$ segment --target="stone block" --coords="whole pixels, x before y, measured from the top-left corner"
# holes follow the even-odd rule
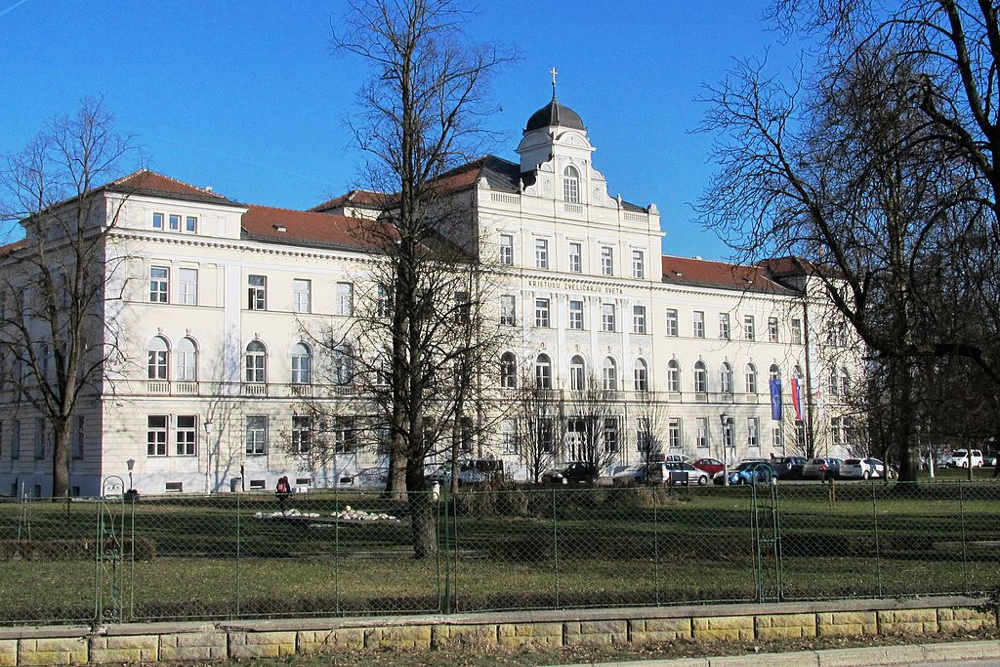
[[[18,640],[18,665],[46,665],[88,663],[88,643],[86,637],[73,637],[71,638],[54,638],[23,640]]]
[[[364,640],[366,648],[408,648],[429,649],[431,645],[432,625],[405,625],[401,626],[391,626],[380,628],[365,628]]]
[[[228,658],[228,638],[225,632],[215,631],[213,632],[178,633],[160,635],[159,653],[161,661],[202,661]]]
[[[629,621],[631,642],[637,644],[656,642],[667,642],[679,639],[690,639],[692,635],[692,618],[670,618],[668,619],[637,619]]]
[[[939,632],[937,609],[928,609],[890,610],[878,610],[879,632],[882,634],[920,634],[930,632]]]
[[[958,632],[973,631],[985,628],[992,628],[996,626],[996,618],[994,612],[970,608],[939,608],[937,611],[939,628],[941,632]]]
[[[628,621],[622,620],[613,620],[611,621],[594,621],[572,622],[564,623],[564,638],[566,646],[598,646],[625,645],[628,641]]]
[[[817,633],[816,615],[812,613],[803,613],[801,614],[786,614],[760,615],[756,616],[757,638],[762,639],[784,638],[815,637]]]
[[[497,625],[480,624],[460,625],[450,625],[434,625],[432,636],[432,647],[437,648],[481,648],[497,645]]]
[[[14,639],[9,639],[5,640],[0,640],[0,667],[15,667],[17,664],[17,658],[18,640]]]
[[[563,623],[522,623],[520,624],[502,624],[498,626],[498,642],[500,646],[507,648],[518,648],[526,646],[537,647],[557,647],[563,645]]]
[[[154,662],[158,661],[159,635],[132,635],[130,636],[114,636],[94,637],[90,638],[90,649],[89,656],[90,662],[95,664],[114,663],[129,663]]]
[[[364,628],[341,628],[332,630],[321,630],[299,631],[297,641],[299,654],[319,654],[331,652],[340,649],[360,649],[364,647]]]
[[[754,638],[754,616],[718,616],[716,617],[707,617],[693,618],[692,622],[693,632],[693,637],[698,640],[738,640]]]
[[[229,634],[229,657],[236,659],[249,658],[272,658],[292,655],[296,654],[296,631],[274,631],[272,632],[233,632]]]
[[[847,611],[839,612],[817,613],[817,635],[822,636],[865,636],[878,634],[878,628],[876,612],[872,611]]]

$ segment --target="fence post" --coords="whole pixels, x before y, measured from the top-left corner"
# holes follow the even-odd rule
[[[553,553],[555,581],[555,607],[558,608],[560,604],[560,590],[559,571],[558,548],[557,518],[556,507],[556,487],[552,487],[552,506],[553,528]]]
[[[876,580],[875,597],[883,597],[883,591],[880,562],[880,550],[877,511],[877,502],[876,483],[874,478],[871,478],[872,503],[873,511],[873,528],[874,544],[875,566]]]
[[[963,593],[968,594],[970,589],[969,583],[968,568],[967,539],[965,514],[964,509],[964,483],[959,479],[959,492],[962,548]],[[971,450],[969,453],[970,471],[972,470],[971,459]]]
[[[451,570],[449,542],[450,534],[448,525],[449,517],[449,505],[453,501],[453,497],[449,497],[444,504],[444,514],[443,531],[444,539],[441,547],[444,552],[445,564],[445,575],[444,606],[443,613],[448,614],[452,612],[451,603]]]
[[[339,549],[340,514],[339,495],[339,489],[336,485],[334,488],[334,525],[335,529],[334,533],[335,537],[334,546],[334,571],[335,593],[335,611],[337,615],[341,615],[341,607],[339,579],[340,556]]]
[[[458,591],[457,584],[458,565],[459,539],[457,515],[457,496],[455,496],[453,501],[452,516],[453,535],[454,541],[454,552],[452,560],[452,566],[450,575],[452,576],[453,599],[452,610],[456,609],[458,604],[457,595]]]
[[[241,549],[241,492],[236,492],[236,541],[234,595],[235,611],[234,618],[238,618],[240,614],[240,571]]]
[[[658,490],[654,488],[653,495],[654,543],[654,590],[656,606],[660,606],[660,598],[659,575],[660,563],[658,545],[659,530],[658,515]]]

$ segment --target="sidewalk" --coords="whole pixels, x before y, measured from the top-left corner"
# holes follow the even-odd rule
[[[1000,664],[1000,641],[996,640],[886,646],[777,653],[767,653],[729,656],[595,663],[582,663],[560,667],[593,667],[597,665],[620,667],[740,667],[754,665],[803,665],[816,667],[912,664],[917,663],[996,659]]]

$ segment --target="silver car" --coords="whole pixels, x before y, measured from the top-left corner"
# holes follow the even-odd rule
[[[881,478],[885,476],[886,472],[885,464],[881,460],[869,457],[870,458],[855,458],[845,459],[840,467],[840,477],[847,479],[858,479]]]

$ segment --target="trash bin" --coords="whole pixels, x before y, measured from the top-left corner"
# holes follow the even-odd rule
[[[689,482],[689,475],[688,471],[680,470],[671,470],[669,473],[669,478],[670,484],[680,484],[687,485]]]

